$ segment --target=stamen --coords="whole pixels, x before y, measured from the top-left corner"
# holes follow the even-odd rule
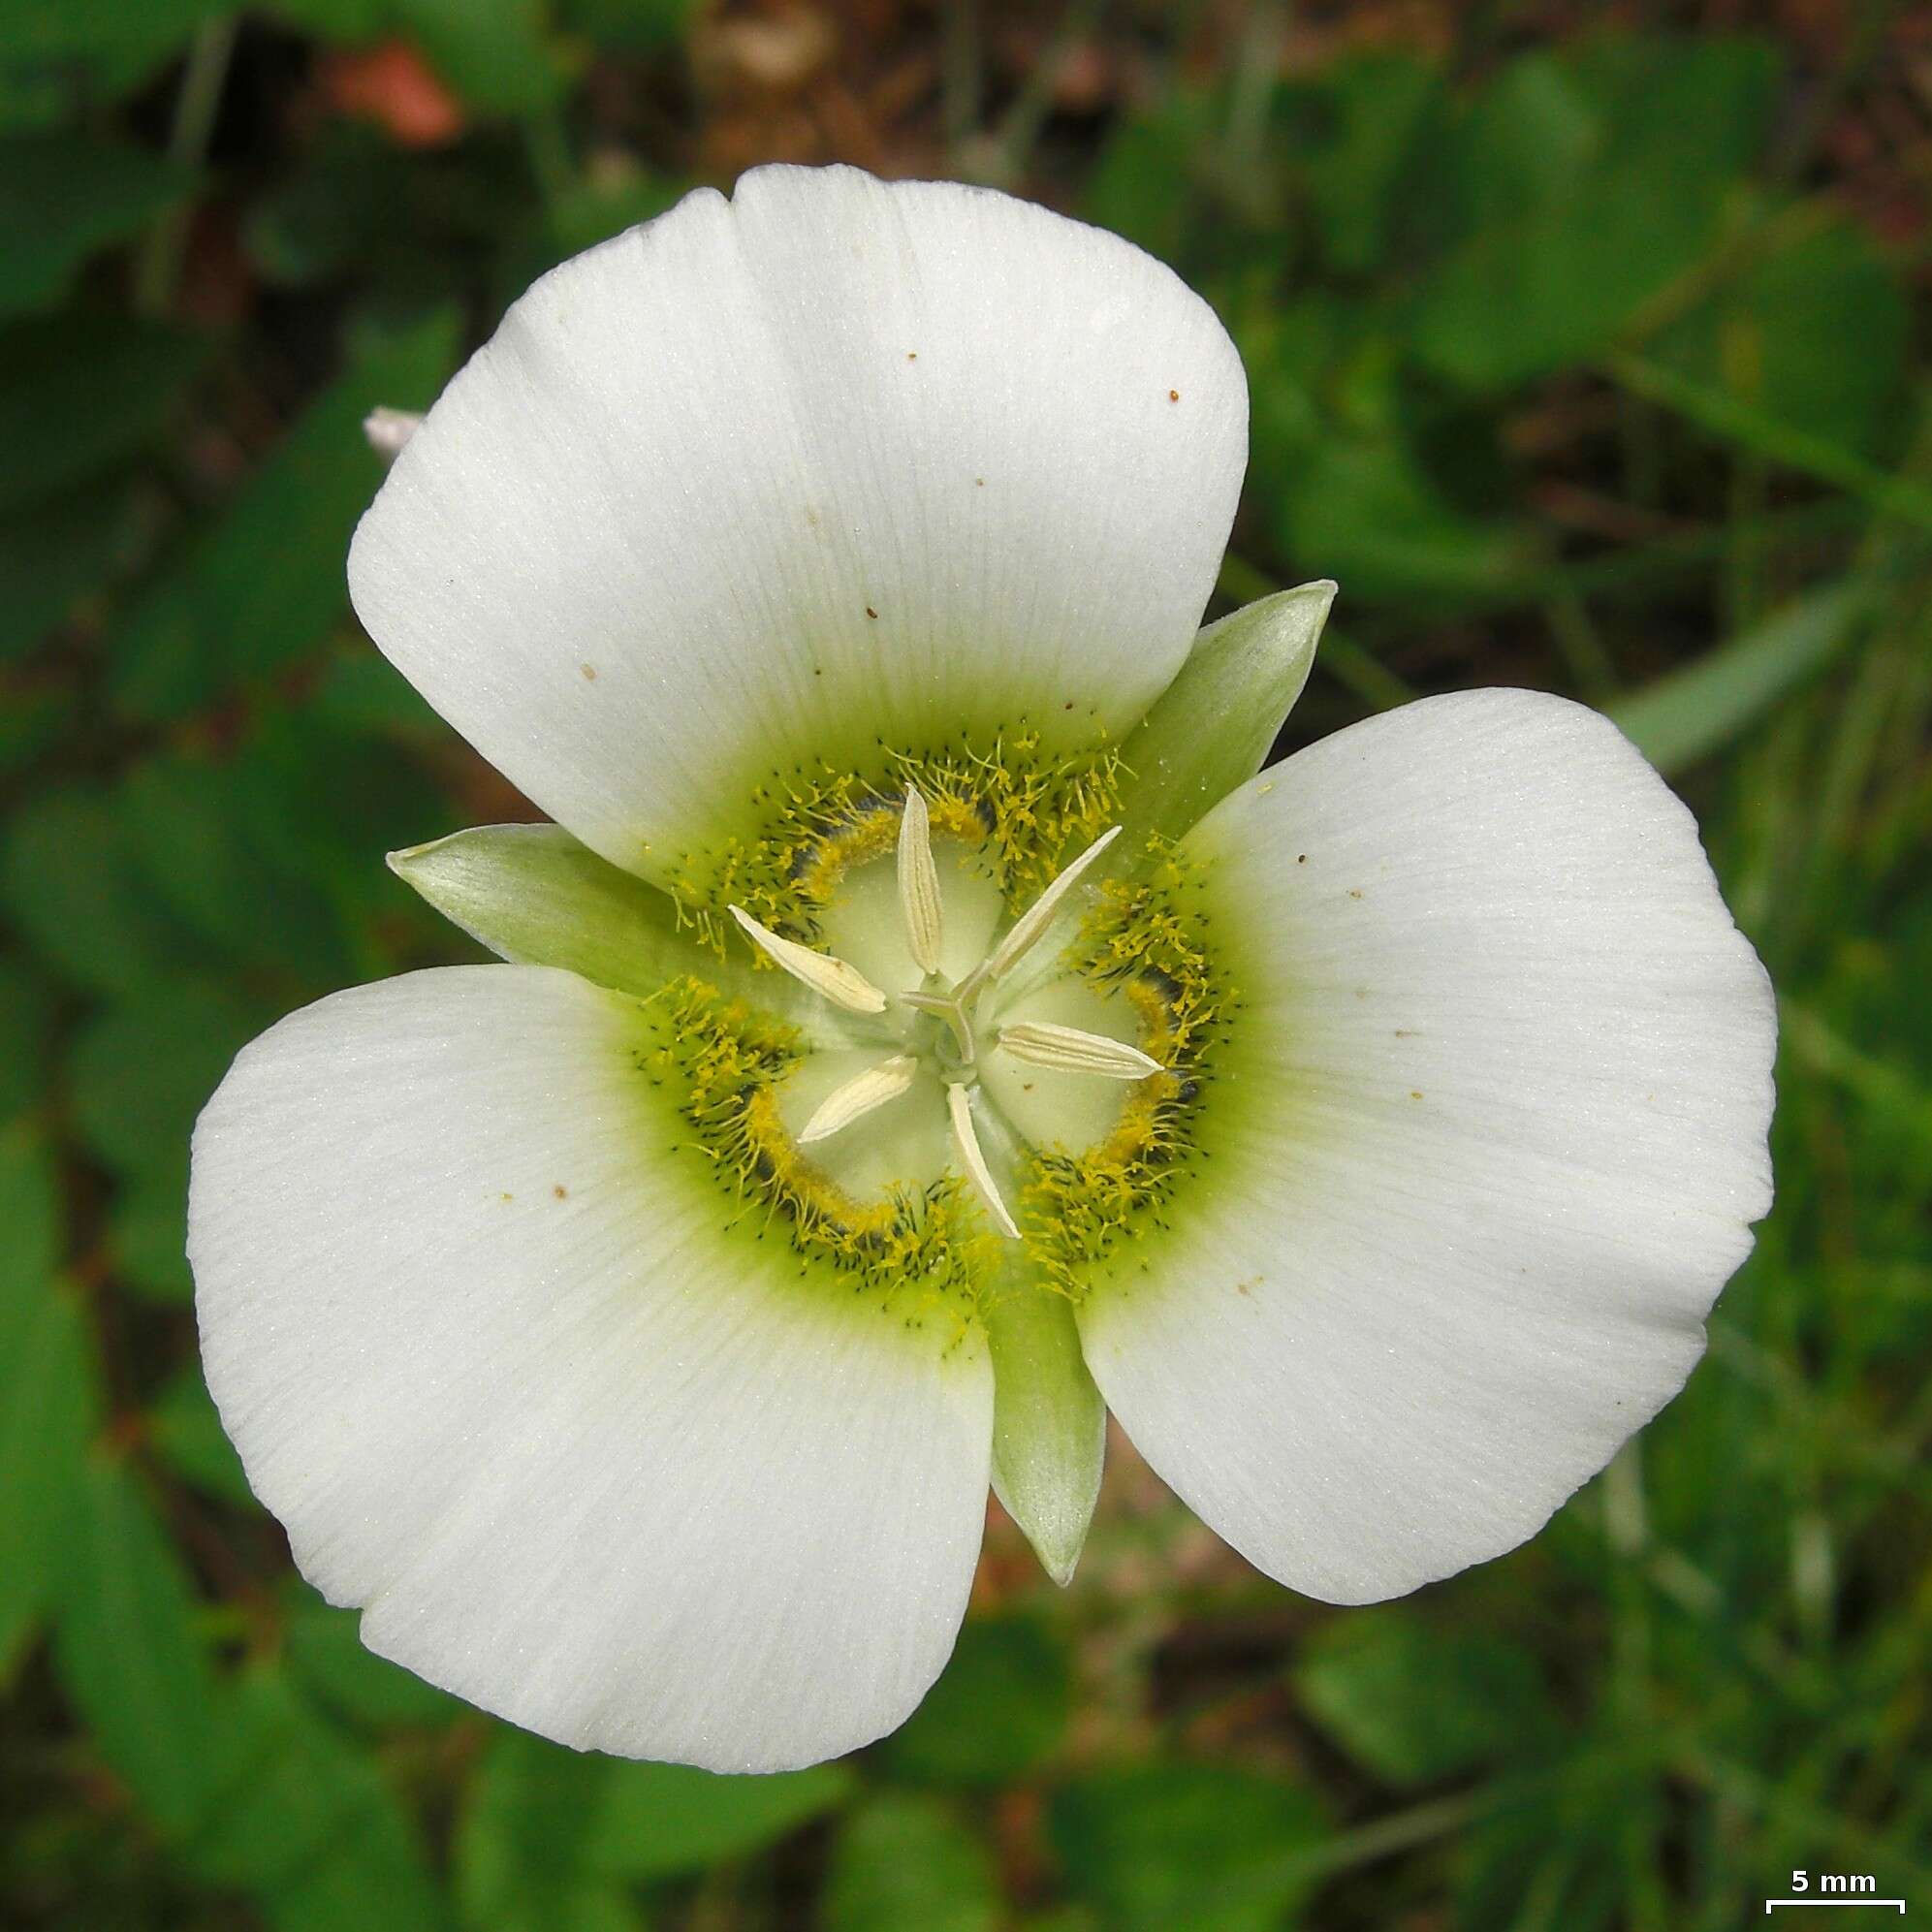
[[[911,954],[923,972],[932,973],[939,969],[942,907],[937,874],[931,844],[929,808],[916,786],[908,785],[898,839],[897,856],[898,888]]]
[[[996,1223],[1007,1237],[1018,1238],[1019,1230],[999,1194],[980,1148],[971,1116],[967,1087],[960,1083],[949,1083],[947,1091],[947,1101],[955,1147],[967,1174]]]
[[[769,930],[734,903],[728,908],[749,938],[779,966],[837,1005],[855,1013],[873,1014],[885,1011],[887,997],[847,963],[786,939]]]
[[[915,1077],[919,1063],[915,1057],[901,1055],[882,1061],[840,1086],[817,1107],[796,1138],[801,1146],[825,1139],[906,1092]]]
[[[1138,1048],[1117,1039],[1060,1025],[1043,1023],[1021,1023],[1000,1029],[997,1043],[1016,1059],[1040,1067],[1093,1074],[1123,1081],[1135,1081],[1162,1070],[1159,1062]]]
[[[998,981],[1034,944],[1047,928],[1059,906],[1082,874],[1119,835],[1122,828],[1116,825],[1100,837],[1060,873],[1014,925],[972,977]]]
[[[424,420],[421,414],[399,410],[386,406],[377,406],[365,418],[363,426],[367,442],[377,455],[390,461],[397,456]]]

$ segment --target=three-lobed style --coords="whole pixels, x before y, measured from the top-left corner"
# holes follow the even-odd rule
[[[1211,311],[1161,266],[1121,239],[985,190],[772,167],[589,251],[539,280],[400,447],[349,557],[354,605],[381,649],[555,824],[487,828],[392,856],[397,872],[503,959],[341,992],[282,1022],[240,1055],[196,1129],[189,1234],[208,1382],[253,1483],[318,1590],[362,1609],[368,1646],[489,1709],[568,1744],[736,1770],[791,1767],[852,1749],[902,1722],[944,1664],[965,1608],[992,1482],[1057,1578],[1072,1574],[1097,1493],[1108,1408],[1151,1465],[1235,1548],[1289,1587],[1343,1603],[1395,1595],[1517,1545],[1680,1387],[1702,1347],[1702,1319],[1768,1205],[1773,1003],[1761,967],[1725,910],[1689,814],[1610,723],[1573,703],[1517,690],[1416,702],[1256,772],[1306,674],[1333,586],[1282,593],[1199,632],[1246,463],[1247,395],[1239,358]]]

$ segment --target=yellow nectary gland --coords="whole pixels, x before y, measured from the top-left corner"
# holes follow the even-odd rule
[[[637,1056],[640,1069],[669,1092],[733,1208],[725,1225],[750,1224],[754,1231],[784,1235],[798,1254],[801,1275],[829,1263],[859,1292],[871,1291],[908,1320],[923,1322],[938,1309],[962,1325],[970,1314],[974,1285],[997,1256],[997,1240],[987,1235],[954,1178],[864,1204],[852,1200],[802,1153],[779,1119],[775,1090],[802,1055],[797,1030],[688,976],[669,985],[648,1006],[653,1043]]]
[[[1137,1221],[1162,1226],[1164,1203],[1196,1163],[1188,1119],[1211,1078],[1214,1052],[1237,1000],[1215,967],[1189,865],[1168,844],[1150,847],[1148,872],[1134,884],[1108,883],[1100,903],[1084,922],[1073,965],[1091,982],[1122,989],[1142,1016],[1142,1046],[1166,1069],[1134,1085],[1117,1128],[1104,1140],[1075,1155],[1052,1149],[1038,1155],[1035,1173],[1024,1191],[1023,1233],[1052,1283],[1077,1301],[1085,1293],[1092,1266],[1106,1259]]]
[[[705,941],[722,949],[727,936],[726,904],[737,903],[784,936],[809,940],[816,917],[849,869],[892,851],[906,785],[916,785],[928,803],[934,831],[978,847],[995,872],[1001,892],[1016,909],[1042,892],[1061,864],[1108,828],[1118,803],[1124,768],[1110,746],[1077,754],[1045,754],[1035,732],[997,742],[984,753],[967,744],[915,755],[880,746],[878,771],[868,776],[827,770],[777,775],[753,792],[753,808],[766,816],[760,836],[682,858],[675,890],[681,918],[695,924]]]

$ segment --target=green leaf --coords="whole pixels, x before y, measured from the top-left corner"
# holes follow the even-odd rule
[[[1283,493],[1282,541],[1294,557],[1319,557],[1357,597],[1441,609],[1488,603],[1509,594],[1520,581],[1527,558],[1523,533],[1507,522],[1472,516],[1448,496],[1402,435],[1336,433],[1318,442],[1296,467]]]
[[[79,1033],[68,1066],[75,1124],[85,1143],[108,1165],[121,1173],[176,1172],[182,1167],[194,1121],[238,1050],[260,1029],[264,1015],[223,989],[190,982],[149,986],[106,1010]]]
[[[38,1101],[47,1060],[47,1037],[51,1019],[49,994],[41,981],[13,960],[0,959],[0,1127]]]
[[[1910,308],[1904,282],[1861,225],[1838,218],[1749,262],[1741,273],[1728,276],[1711,299],[1650,342],[1649,354],[1694,383],[1726,392],[1732,399],[1800,433],[1857,456],[1871,456],[1890,446],[1902,422],[1911,330]]]
[[[462,1919],[482,1932],[549,1932],[553,1926],[586,1929],[624,1922],[612,1916],[612,1887],[585,1872],[582,1850],[595,1803],[609,1769],[609,1760],[573,1753],[529,1734],[506,1729],[495,1734],[482,1771],[471,1780],[455,1845],[455,1889]]]
[[[0,46],[7,53],[0,67],[0,127],[44,127],[81,109],[97,108],[147,77],[185,43],[203,20],[231,10],[220,0],[0,0]]]
[[[1609,715],[1660,770],[1670,775],[1687,769],[1733,739],[1841,652],[1874,610],[1878,594],[1872,583],[1855,579],[1814,591],[1781,609],[1754,630],[1622,701]]]
[[[1648,357],[1613,351],[1604,364],[1622,388],[1680,414],[1715,437],[1759,456],[1772,462],[1855,494],[1877,510],[1925,531],[1932,531],[1932,490],[1912,476],[1885,471],[1842,445],[1821,438],[1777,418],[1729,390],[1700,383]]]
[[[1216,147],[1222,103],[1206,91],[1176,89],[1148,111],[1124,116],[1108,142],[1089,182],[1085,202],[1086,218],[1135,242],[1163,261],[1180,258],[1189,238],[1196,178]]]
[[[996,1378],[992,1480],[995,1492],[1023,1532],[1050,1576],[1064,1587],[1079,1560],[1098,1496],[1105,1451],[1105,1405],[1085,1363],[1070,1300],[1054,1290],[1025,1261],[1015,1261],[980,1306]]]
[[[678,932],[675,904],[668,894],[607,863],[555,824],[513,824],[471,829],[388,855],[390,868],[435,908],[497,956],[515,963],[559,966],[618,991],[649,998],[678,975],[696,971],[715,980],[724,965],[699,953],[690,935]]]
[[[504,306],[517,299],[532,282],[564,260],[670,209],[688,188],[689,182],[620,162],[607,168],[601,161],[595,177],[564,183],[534,208],[517,239],[500,253],[492,285]]]
[[[361,43],[374,38],[390,24],[393,9],[392,0],[272,0],[260,11],[333,42]]]
[[[71,1534],[86,1445],[97,1423],[99,1406],[91,1346],[80,1312],[53,1278],[60,1249],[58,1196],[50,1161],[39,1141],[20,1127],[0,1130],[0,1680],[4,1678],[26,1631],[53,1603],[59,1560]]]
[[[364,642],[345,648],[330,661],[309,701],[309,715],[333,729],[358,735],[384,734],[434,742],[444,738],[448,729],[429,705],[388,661]]]
[[[76,786],[43,795],[16,813],[0,853],[0,896],[27,937],[75,980],[96,991],[128,991],[194,965],[203,955],[145,880],[124,818],[108,796],[94,787]]]
[[[1310,1854],[1324,1837],[1319,1808],[1306,1792],[1274,1779],[1219,1765],[1153,1763],[1089,1777],[1058,1791],[1051,1804],[1051,1831],[1073,1891],[1099,1908],[1110,1932],[1161,1932],[1183,1923],[1192,1932],[1272,1932],[1312,1881]]]
[[[1070,1661],[1064,1644],[1040,1619],[1023,1615],[967,1618],[945,1670],[907,1724],[878,1746],[882,1761],[898,1776],[944,1787],[1001,1785],[1024,1776],[1051,1757],[1062,1739],[1072,1704]]]
[[[78,718],[78,701],[73,690],[55,684],[22,692],[8,691],[0,695],[0,776],[10,776],[29,767],[72,731]]]
[[[1123,761],[1131,776],[1123,803],[1124,849],[1141,853],[1152,837],[1176,841],[1213,807],[1261,770],[1275,739],[1305,685],[1338,586],[1321,581],[1268,595],[1202,629],[1178,676],[1123,746]]]
[[[0,1283],[12,1300],[17,1290],[20,1307],[28,1304],[34,1286],[51,1277],[62,1255],[60,1198],[50,1159],[38,1135],[25,1125],[0,1126]]]
[[[62,495],[14,512],[0,521],[0,661],[26,656],[53,626],[67,618],[85,593],[101,589],[128,542],[132,523],[130,490],[121,479],[98,479]]]
[[[523,1732],[503,1732],[495,1741],[482,1776],[475,1782],[458,1837],[458,1884],[466,1916],[481,1926],[545,1928],[561,1921],[597,1922],[618,1885],[683,1872],[752,1854],[841,1801],[850,1789],[849,1773],[832,1765],[774,1776],[723,1777],[686,1767],[582,1756]]]
[[[370,1761],[303,1705],[275,1669],[257,1666],[224,1688],[216,1707],[223,1762],[231,1768],[227,1786],[185,1853],[196,1872],[221,1885],[245,1887],[261,1900],[272,1923],[286,1932],[362,1932],[375,1912],[380,1923],[432,1930],[448,1922],[415,1829]]]
[[[198,1365],[190,1364],[175,1372],[147,1409],[147,1439],[158,1455],[175,1473],[220,1502],[250,1509],[258,1507],[238,1456],[226,1435]]]
[[[67,1536],[56,1655],[61,1682],[90,1729],[94,1743],[164,1832],[185,1837],[204,1820],[228,1781],[223,1745],[214,1718],[215,1680],[193,1626],[195,1602],[187,1578],[132,1474],[122,1464],[97,1460],[84,1469]]]
[[[48,306],[61,295],[74,272],[96,251],[136,234],[189,192],[193,178],[153,152],[62,131],[0,140],[0,315]]]
[[[193,1282],[185,1255],[187,1161],[171,1157],[126,1177],[108,1217],[108,1236],[118,1285],[153,1302],[179,1305],[192,1301]]]
[[[1642,302],[1696,264],[1719,236],[1726,199],[1743,184],[1767,132],[1777,72],[1776,54],[1765,44],[1737,38],[1605,38],[1561,53],[1538,51],[1518,57],[1488,88],[1447,143],[1437,171],[1446,193],[1458,198],[1468,238],[1421,286],[1411,337],[1422,360],[1467,388],[1497,391],[1601,350]]]
[[[143,721],[179,717],[241,685],[251,685],[318,649],[348,610],[344,560],[353,525],[381,482],[382,466],[362,436],[361,420],[378,403],[423,407],[434,396],[455,354],[455,321],[440,314],[367,351],[305,412],[259,471],[239,490],[219,521],[202,531],[128,610],[109,641],[115,660],[110,682],[111,702],[124,717]]]
[[[851,1775],[837,1764],[769,1775],[720,1775],[681,1765],[613,1760],[589,1816],[581,1853],[586,1869],[601,1876],[630,1880],[653,1879],[744,1857],[776,1843],[809,1821],[841,1804],[852,1789]]]
[[[1405,52],[1377,50],[1344,56],[1324,78],[1322,92],[1335,119],[1333,137],[1306,165],[1311,199],[1328,260],[1344,274],[1367,273],[1382,265],[1399,209],[1396,186],[1414,156],[1419,131],[1441,111],[1444,90],[1440,67]]]
[[[445,1725],[467,1715],[469,1707],[410,1672],[369,1651],[360,1639],[360,1613],[329,1605],[304,1595],[285,1626],[283,1645],[288,1671],[319,1701],[340,1717],[376,1727]]]
[[[289,809],[272,772],[264,772],[258,742],[220,762],[200,755],[173,754],[143,760],[123,777],[118,803],[133,846],[157,897],[229,963],[281,970],[301,987],[337,984],[357,976],[358,956],[317,868],[272,843],[275,811]]]
[[[309,935],[305,944],[287,944],[285,963],[295,972],[294,996],[310,997],[350,977],[366,978],[385,965],[391,941],[410,954],[437,931],[429,917],[398,892],[380,862],[381,855],[430,814],[448,811],[447,802],[422,768],[382,742],[342,735],[304,707],[263,713],[259,731],[238,749],[232,770],[234,809],[245,820],[248,849],[279,876],[284,902],[306,901],[298,930]],[[313,804],[317,796],[331,797],[331,810],[319,813]]]
[[[1441,1631],[1406,1608],[1363,1610],[1323,1624],[1305,1647],[1295,1672],[1296,1691],[1319,1723],[1362,1764],[1392,1784],[1413,1784],[1443,1778],[1487,1761],[1539,1748],[1556,1733],[1557,1720],[1533,1655],[1488,1631]]]
[[[699,13],[699,0],[559,0],[558,13],[561,25],[593,41],[599,48],[639,55],[659,53],[679,48]]]
[[[825,1932],[899,1932],[915,1927],[921,1932],[992,1932],[1001,1915],[994,1864],[985,1846],[936,1800],[907,1795],[874,1797],[855,1813],[839,1838],[828,1877],[822,1916]]]
[[[545,9],[538,0],[389,0],[396,22],[418,41],[442,78],[472,107],[493,112],[525,113],[554,104],[561,93],[565,78],[543,30]]]
[[[160,325],[112,316],[81,314],[16,322],[0,328],[0,513],[47,499],[156,440],[174,416],[186,390],[205,363],[207,345],[202,338]]]

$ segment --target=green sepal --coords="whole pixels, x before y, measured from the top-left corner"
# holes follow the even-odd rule
[[[1122,804],[1122,854],[1143,854],[1152,839],[1178,840],[1219,801],[1259,772],[1275,738],[1304,687],[1338,586],[1324,579],[1260,598],[1201,630],[1181,672],[1121,748],[1128,774]]]
[[[614,990],[649,997],[674,977],[706,968],[691,934],[678,931],[674,902],[666,893],[606,862],[554,823],[481,826],[388,855],[389,868],[447,918],[507,962],[563,967]]]
[[[607,862],[555,824],[544,821],[473,828],[388,855],[389,868],[447,918],[508,963],[562,967],[615,991],[649,998],[670,982],[688,975],[801,1028],[811,1039],[839,1046],[849,1043],[822,1002],[784,974],[702,945],[693,927],[680,926],[676,903],[665,891]]]
[[[1029,1265],[1016,1257],[981,1305],[995,1378],[993,1488],[1055,1582],[1064,1587],[1074,1572],[1097,1501],[1104,1458],[1106,1410],[1103,1400],[1084,1361],[1071,1302],[1040,1282]]]

